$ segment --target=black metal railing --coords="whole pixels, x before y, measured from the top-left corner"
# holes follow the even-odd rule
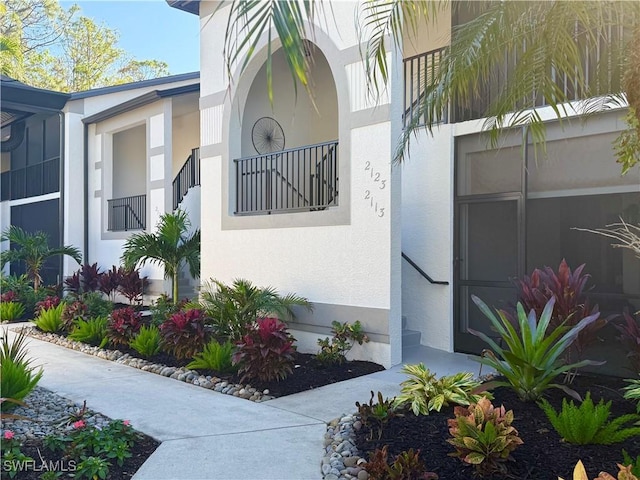
[[[200,157],[199,148],[195,148],[185,162],[173,181],[173,209],[176,210],[191,187],[200,185]]]
[[[109,200],[108,201],[108,231],[144,230],[146,227],[146,195],[139,195]]]
[[[431,284],[444,285],[449,285],[449,281],[441,281],[435,280],[431,277],[422,269],[407,255],[403,252],[401,252],[401,257],[405,260],[424,278]]]
[[[250,214],[318,210],[338,205],[338,141],[331,141],[314,145],[285,150],[264,155],[243,158],[234,160],[236,167],[236,214]]]
[[[585,86],[582,88],[565,74],[561,74],[551,67],[549,74],[555,81],[559,92],[569,101],[583,100],[590,97],[602,96],[610,93],[619,92],[621,88],[621,69],[625,39],[631,34],[621,26],[609,31],[606,39],[601,37],[597,46],[586,47],[580,39],[575,38],[582,57],[582,74]],[[418,108],[420,104],[446,58],[445,47],[404,59],[404,99],[403,122],[405,127],[411,122],[417,125],[423,125],[427,121]],[[510,80],[516,65],[520,62],[525,50],[506,55],[502,64],[498,66],[490,77],[491,81],[480,86],[476,95],[468,104],[445,107],[437,121],[446,123],[451,121],[458,122],[481,118],[486,115],[487,107]],[[544,107],[549,104],[539,91],[533,91],[530,95],[520,101],[518,108]]]
[[[438,73],[444,57],[445,47],[423,53],[404,59],[404,98],[403,121],[404,128],[413,121],[420,125],[425,124],[425,117],[419,113],[419,106],[426,93],[427,86],[432,85],[435,77]],[[447,123],[449,120],[449,108],[443,110],[441,117],[441,122]]]
[[[58,192],[60,184],[60,159],[56,157],[37,164],[1,173],[1,201],[14,200]]]

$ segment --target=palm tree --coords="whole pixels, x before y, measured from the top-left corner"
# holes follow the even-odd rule
[[[571,110],[567,93],[558,86],[557,78],[563,78],[586,98],[598,95],[583,67],[588,60],[582,54],[612,43],[611,32],[622,26],[637,30],[634,38],[639,39],[640,2],[578,1],[521,2],[512,0],[499,2],[449,1],[364,0],[359,7],[358,18],[361,52],[365,65],[369,90],[375,97],[386,88],[389,78],[387,52],[401,45],[437,19],[437,13],[445,7],[477,9],[473,19],[454,28],[450,44],[445,50],[443,60],[424,86],[425,93],[400,139],[394,160],[399,163],[404,159],[412,136],[424,125],[429,131],[441,121],[442,113],[449,104],[468,105],[496,75],[509,55],[518,59],[505,84],[482,113],[494,144],[503,128],[519,126],[528,128],[535,145],[544,145],[545,131],[543,120],[527,99],[542,97],[560,120]],[[309,36],[303,20],[312,20],[317,11],[322,10],[320,2],[294,2],[233,0],[220,5],[231,4],[225,39],[225,54],[228,70],[244,55],[241,71],[246,67],[263,33],[267,32],[270,45],[272,25],[279,37],[293,77],[309,90],[309,63],[303,59],[305,40]],[[640,144],[638,138],[640,127],[640,69],[637,64],[638,50],[632,39],[626,39],[628,47],[624,88],[610,93],[605,100],[586,102],[581,113],[598,111],[613,106],[630,105],[629,128],[621,137],[622,147],[616,149],[625,172],[638,161],[638,153],[627,147]],[[271,46],[269,46],[267,65],[268,88],[271,92],[270,69]],[[607,72],[620,65],[607,64],[597,66]]]
[[[171,279],[173,303],[177,305],[178,297],[178,272],[185,261],[193,278],[198,278],[200,274],[200,241],[201,237],[200,230],[196,229],[192,234],[188,234],[191,224],[185,211],[177,210],[175,213],[166,213],[161,216],[155,233],[143,233],[135,234],[126,241],[121,259],[127,269],[142,265],[148,262],[157,264],[164,267],[165,278]]]
[[[60,255],[66,255],[72,257],[79,265],[82,261],[82,256],[80,252],[76,247],[68,246],[63,246],[59,248],[50,248],[48,244],[48,235],[40,231],[33,233],[25,232],[22,228],[15,226],[11,226],[4,231],[0,237],[0,242],[5,241],[10,241],[11,248],[0,252],[0,268],[2,268],[8,263],[21,262],[25,262],[28,277],[33,280],[33,287],[36,292],[41,284],[42,279],[40,272],[44,263],[48,258]]]

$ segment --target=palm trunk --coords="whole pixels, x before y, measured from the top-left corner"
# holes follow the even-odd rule
[[[176,267],[173,271],[172,282],[172,288],[173,304],[177,306],[178,300],[178,270]]]

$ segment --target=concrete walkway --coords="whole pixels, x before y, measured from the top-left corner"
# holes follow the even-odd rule
[[[400,367],[263,403],[257,403],[218,393],[171,379],[107,361],[29,337],[29,352],[36,365],[42,365],[44,373],[39,385],[78,403],[86,400],[88,407],[111,418],[128,419],[136,429],[162,442],[160,446],[135,475],[136,480],[190,479],[304,480],[321,479],[320,465],[326,422],[355,410],[355,401],[368,401],[371,390],[391,397],[399,393],[399,383],[406,377],[398,372]],[[411,362],[423,361],[440,375],[466,370],[477,373],[478,365],[464,355],[450,354],[422,348],[420,358],[411,358]]]

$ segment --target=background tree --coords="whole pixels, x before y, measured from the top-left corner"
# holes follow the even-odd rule
[[[59,5],[57,0],[6,0],[6,13],[0,21],[0,40],[19,45],[18,54],[10,59],[9,69],[12,77],[33,86],[60,91],[71,92],[153,78],[170,74],[166,62],[154,60],[137,60],[132,58],[122,49],[117,46],[119,35],[116,31],[103,24],[97,24],[90,18],[79,15],[80,8],[75,5],[66,10]]]
[[[197,229],[189,235],[190,223],[187,215],[184,211],[178,210],[174,213],[166,213],[161,216],[155,233],[140,233],[132,235],[125,243],[121,259],[126,269],[131,269],[149,262],[164,267],[165,278],[172,279],[172,295],[174,306],[178,300],[178,276],[181,266],[186,263],[193,278],[199,278],[200,272],[200,241],[201,237],[200,230]]]
[[[11,226],[4,231],[0,237],[0,242],[5,241],[9,241],[11,245],[11,249],[0,252],[0,268],[2,268],[8,263],[25,262],[27,275],[33,282],[34,291],[38,290],[42,280],[40,273],[44,263],[48,258],[60,255],[66,255],[72,257],[79,265],[82,260],[82,256],[80,252],[76,247],[68,246],[64,246],[57,248],[51,248],[48,244],[48,235],[43,232],[29,233],[16,226]]]

